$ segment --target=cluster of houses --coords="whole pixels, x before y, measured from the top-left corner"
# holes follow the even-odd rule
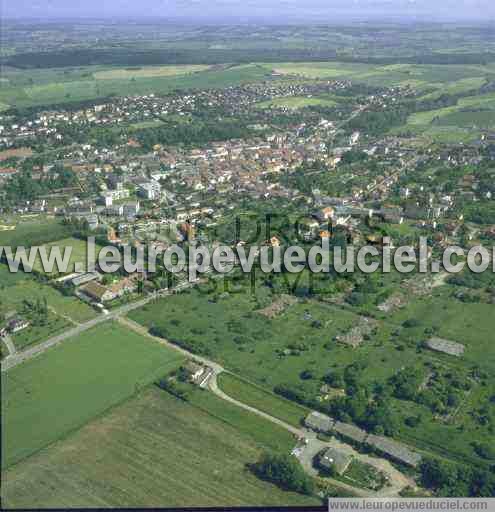
[[[421,463],[422,456],[407,446],[392,439],[387,437],[370,434],[356,426],[351,424],[341,422],[321,413],[315,411],[309,414],[305,420],[305,425],[316,432],[327,434],[334,434],[339,436],[346,440],[359,446],[367,446],[399,463],[415,468]]]

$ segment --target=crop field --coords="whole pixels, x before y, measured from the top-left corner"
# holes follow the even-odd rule
[[[425,95],[418,98],[421,100],[435,99],[439,97],[443,94],[456,94],[478,89],[483,86],[486,81],[486,79],[482,77],[474,77],[470,78],[465,78],[458,81],[455,81],[446,85],[444,84],[434,84],[439,87],[439,90]]]
[[[107,409],[128,398],[138,390],[160,376],[179,366],[184,358],[175,352],[113,323],[108,323],[87,331],[55,348],[2,374],[2,468],[7,467],[34,453],[44,447],[64,437]]]
[[[357,76],[371,72],[375,70],[375,66],[371,65],[333,62],[310,62],[306,63],[285,63],[263,64],[268,68],[279,74],[287,75],[291,75],[308,78],[331,78],[350,77]]]
[[[25,107],[103,98],[113,95],[153,94],[165,94],[177,89],[224,87],[263,80],[273,72],[289,77],[301,79],[348,79],[377,86],[410,85],[425,92],[424,98],[434,98],[444,93],[457,93],[477,89],[487,81],[495,79],[495,67],[491,65],[484,66],[470,65],[413,65],[406,64],[384,65],[335,62],[303,62],[298,63],[282,62],[273,64],[263,63],[213,67],[205,65],[186,65],[121,67],[95,66],[23,70],[5,70],[4,83],[0,91],[0,102],[4,107],[11,106]]]
[[[438,119],[437,124],[441,125],[462,127],[471,128],[469,127],[478,128],[495,128],[495,110],[489,110],[471,111],[467,110],[465,111],[460,111],[451,113],[441,117]]]
[[[258,81],[265,78],[269,72],[266,68],[254,64],[248,65],[210,69],[208,66],[180,66],[146,67],[139,69],[119,69],[91,66],[80,68],[67,68],[48,70],[37,70],[5,72],[9,85],[0,89],[0,102],[12,106],[25,107],[63,103],[103,98],[113,95],[119,96],[154,93],[159,94],[167,94],[177,89],[208,88],[217,88],[238,85],[244,83]]]
[[[416,113],[411,116],[408,121],[408,125],[427,125],[431,123],[436,119],[440,119],[451,114],[462,112],[464,110],[478,110],[485,116],[484,112],[494,110],[495,108],[495,94],[490,94],[475,96],[470,96],[460,99],[456,105],[440,109],[429,111]]]
[[[94,77],[96,80],[117,79],[147,78],[156,77],[164,77],[180,75],[199,72],[209,69],[209,66],[203,65],[181,65],[177,66],[152,66],[129,68],[124,68],[112,69],[94,72]]]
[[[162,507],[232,506],[319,505],[317,500],[281,490],[255,477],[245,466],[258,460],[262,448],[255,438],[206,410],[200,410],[193,404],[181,401],[156,388],[151,388],[89,423],[75,433],[4,472],[2,476],[2,501],[4,506],[11,508],[120,507]],[[209,393],[208,403],[219,402],[218,407],[223,409],[226,404]],[[258,426],[259,431],[272,430],[272,425],[263,420]]]
[[[286,98],[278,98],[264,102],[259,103],[258,106],[261,108],[280,107],[284,107],[290,109],[298,109],[310,106],[321,106],[332,107],[336,105],[335,101],[329,99],[314,97],[288,97]]]
[[[316,79],[350,79],[357,82],[362,82],[378,86],[389,86],[403,84],[409,84],[419,89],[440,89],[440,95],[444,92],[445,86],[450,93],[465,91],[478,88],[489,79],[495,78],[495,69],[488,67],[461,65],[443,65],[439,66],[429,65],[396,64],[392,65],[377,65],[353,63],[343,63],[335,62],[321,63],[310,62],[306,63],[289,63],[265,64],[266,67],[280,74]],[[428,95],[435,95],[438,93],[430,91]]]

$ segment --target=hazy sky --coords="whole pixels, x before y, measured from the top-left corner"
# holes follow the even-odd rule
[[[268,21],[314,21],[325,23],[347,19],[420,19],[424,21],[430,20],[482,20],[487,21],[495,19],[495,0],[131,0],[2,0],[2,16],[21,18],[37,17],[44,18],[70,18],[93,17],[105,18],[118,17],[131,17],[192,18],[213,21],[220,18],[242,21],[248,18],[264,18]]]

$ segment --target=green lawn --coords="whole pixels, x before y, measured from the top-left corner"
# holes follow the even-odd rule
[[[9,466],[64,436],[114,405],[129,397],[140,387],[179,365],[183,359],[177,353],[114,323],[107,323],[84,333],[45,353],[2,374],[2,467]]]
[[[295,403],[287,400],[243,379],[228,373],[221,373],[218,377],[218,384],[222,391],[234,399],[263,411],[288,423],[296,427],[300,427],[304,418],[306,417],[310,410]]]
[[[246,428],[245,421],[253,416],[243,411],[239,418],[241,427],[221,416],[229,405],[207,392],[198,391],[199,395],[207,395],[208,399],[199,398],[201,410],[195,404],[180,401],[163,391],[152,387],[85,426],[79,431],[2,473],[2,504],[9,508],[122,507],[208,507],[318,505],[320,500],[284,491],[255,477],[246,467],[258,459],[262,447]],[[259,422],[255,429],[262,435],[277,427],[257,417]]]

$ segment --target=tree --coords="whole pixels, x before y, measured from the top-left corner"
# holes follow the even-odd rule
[[[261,478],[276,484],[283,489],[309,495],[314,492],[314,484],[312,479],[306,474],[296,458],[287,454],[276,454],[264,453],[259,462],[254,465],[254,472]]]

